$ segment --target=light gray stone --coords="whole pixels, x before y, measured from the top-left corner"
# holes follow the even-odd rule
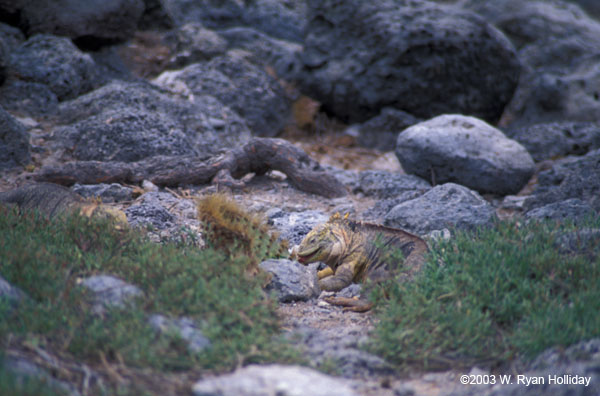
[[[197,353],[203,351],[211,346],[211,342],[200,330],[194,320],[190,318],[184,317],[173,319],[157,314],[155,314],[150,316],[148,321],[152,327],[161,333],[177,332],[182,339],[186,341],[191,352]]]
[[[489,226],[496,217],[494,208],[477,193],[463,186],[452,183],[448,183],[436,186],[418,198],[404,202],[396,206],[385,216],[384,225],[408,230],[423,236],[432,231],[447,228],[470,229],[480,226]]]
[[[0,299],[6,299],[12,304],[17,304],[24,298],[26,298],[26,294],[22,290],[17,287],[12,285],[8,282],[0,275]]]
[[[308,395],[315,396],[357,396],[356,392],[341,380],[331,377],[309,368],[297,366],[271,365],[258,366],[252,365],[238,370],[231,374],[201,380],[194,385],[193,392],[195,396],[304,396]]]
[[[133,303],[136,298],[144,296],[142,290],[135,286],[125,282],[120,279],[110,275],[94,275],[82,280],[81,285],[88,289],[92,294],[94,306],[93,311],[100,314],[104,312],[106,308],[124,308]]]
[[[258,266],[263,270],[273,275],[265,290],[269,291],[274,291],[279,301],[285,303],[296,301],[305,301],[318,296],[319,292],[319,288],[317,283],[316,268],[318,264],[313,264],[305,266],[295,261],[284,259],[272,259],[261,262]]]
[[[455,182],[483,193],[493,193],[501,195],[513,194],[519,191],[528,181],[535,169],[533,160],[525,148],[515,141],[508,138],[499,130],[483,121],[473,117],[458,115],[442,115],[408,128],[399,135],[396,150],[396,155],[405,171],[427,179],[434,178],[436,183]]]

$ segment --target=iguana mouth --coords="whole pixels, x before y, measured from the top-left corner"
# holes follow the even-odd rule
[[[319,249],[315,249],[311,250],[305,251],[301,253],[297,253],[298,261],[303,264],[308,262],[310,259],[312,257],[317,254],[318,250]]]

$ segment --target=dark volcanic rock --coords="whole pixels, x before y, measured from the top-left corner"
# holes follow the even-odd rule
[[[220,29],[237,26],[248,26],[261,31],[273,37],[299,42],[302,38],[302,32],[306,23],[304,2],[289,0],[259,0],[244,2],[233,0],[162,0],[163,7],[175,25],[179,26],[190,22],[196,22],[212,29]]]
[[[23,41],[24,41],[24,37],[21,32],[17,29],[11,26],[1,23],[0,24],[0,86],[5,79],[6,68],[9,61],[11,51]]]
[[[67,38],[48,35],[35,35],[12,51],[8,69],[8,75],[21,80],[47,85],[59,100],[71,99],[91,90],[102,83],[103,79],[99,72],[98,67],[90,56],[82,52]]]
[[[227,41],[217,33],[204,27],[198,23],[189,23],[182,26],[166,36],[165,41],[171,45],[175,53],[168,62],[167,67],[173,69],[178,69],[193,63],[208,60],[215,56],[223,54],[227,48]]]
[[[6,109],[10,111],[21,115],[32,116],[48,115],[56,112],[58,105],[58,99],[48,86],[40,83],[24,81],[16,79],[10,79],[0,86],[0,104]]]
[[[543,206],[552,203],[561,202],[571,198],[576,198],[587,203],[595,210],[600,212],[600,150],[595,150],[582,157],[578,157],[568,158],[555,164],[552,168],[539,174],[537,187],[532,197],[526,200],[524,209],[529,210]]]
[[[558,121],[550,123],[535,124],[528,127],[516,128],[511,129],[506,132],[507,136],[517,141],[523,145],[531,155],[536,162],[555,157],[560,157],[568,155],[583,155],[594,149],[600,148],[600,124],[596,123]]]
[[[17,15],[19,19],[19,25],[25,27],[26,35],[33,35],[39,33],[46,33],[78,39],[88,40],[92,39],[107,40],[126,39],[132,34],[144,9],[143,0],[88,0],[84,1],[76,0],[30,0],[24,1],[0,0],[0,11],[8,12]]]
[[[395,197],[409,191],[418,191],[423,193],[431,188],[431,185],[426,181],[414,175],[406,175],[393,173],[385,171],[369,170],[360,172],[359,177],[359,187],[353,192],[361,192],[367,196],[373,196],[382,199]]]
[[[589,17],[576,5],[557,0],[531,1],[509,0],[484,1],[480,0],[468,0],[464,6],[480,14],[504,32],[517,46],[520,59],[524,66],[519,87],[505,114],[505,123],[527,124],[554,121],[597,121],[600,117],[600,102],[598,98],[600,85],[600,22]]]
[[[252,53],[252,60],[259,63],[272,67],[278,76],[290,81],[296,80],[301,69],[300,55],[303,47],[298,43],[273,38],[261,32],[251,28],[243,27],[234,27],[225,30],[219,31],[219,34],[227,40],[229,48],[233,49],[237,48],[245,50]]]
[[[501,131],[476,118],[458,115],[443,115],[415,125],[405,130],[399,135],[396,150],[396,154],[404,170],[424,178],[434,178],[435,183],[455,182],[484,193],[493,193],[502,195],[513,194],[519,191],[528,181],[535,169],[533,160],[525,148],[515,141],[507,138]]]
[[[128,201],[133,199],[133,188],[122,186],[116,183],[110,184],[101,183],[103,184],[89,185],[85,185],[75,184],[72,188],[73,191],[85,198],[96,197],[101,199],[103,203],[111,203],[115,202]]]
[[[74,159],[83,160],[114,161],[133,162],[156,155],[182,155],[191,153],[192,142],[175,121],[160,113],[156,113],[143,109],[124,108],[120,110],[109,110],[76,123],[72,125],[55,129],[54,136]]]
[[[186,100],[177,98],[148,83],[128,83],[116,81],[90,93],[60,106],[58,119],[61,123],[70,125],[57,128],[54,133],[58,145],[65,148],[79,160],[103,160],[133,161],[156,155],[196,154],[201,157],[211,155],[224,148],[234,146],[249,140],[250,132],[244,122],[238,115],[211,96],[196,96]]]
[[[305,48],[302,58],[305,68],[301,83],[307,92],[323,103],[325,109],[347,121],[360,122],[377,115],[383,107],[389,106],[406,111],[416,116],[426,118],[444,113],[460,113],[474,115],[489,121],[496,121],[513,94],[518,82],[520,65],[513,47],[504,35],[473,13],[424,1],[405,0],[368,2],[360,0],[309,0],[309,24],[306,29]]]
[[[164,87],[174,83],[184,83],[195,96],[211,95],[235,111],[244,118],[252,131],[257,135],[271,137],[277,135],[288,121],[291,105],[283,88],[277,80],[266,72],[264,68],[247,60],[243,52],[235,51],[230,51],[225,55],[216,57],[208,62],[193,64],[180,71],[167,72],[157,78],[157,83]]]
[[[398,134],[407,128],[424,120],[415,117],[408,113],[394,108],[387,107],[382,110],[380,114],[361,124],[351,126],[346,132],[350,134],[356,134],[358,143],[362,146],[376,149],[384,151],[390,151],[395,150]]]
[[[432,231],[447,228],[471,229],[480,226],[490,225],[495,218],[495,209],[477,193],[465,187],[452,183],[447,183],[442,185],[436,186],[418,198],[404,202],[394,207],[385,217],[384,224],[388,226],[404,229],[423,235]]]
[[[574,221],[583,220],[592,216],[596,213],[594,210],[588,203],[576,198],[572,198],[566,200],[547,204],[531,210],[525,213],[524,217],[528,219],[547,220],[565,220],[569,219]]]
[[[12,168],[19,165],[23,166],[31,162],[29,139],[28,135],[23,125],[13,118],[13,117],[0,106],[0,169]]]

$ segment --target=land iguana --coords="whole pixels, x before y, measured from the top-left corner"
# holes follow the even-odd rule
[[[0,192],[0,205],[11,206],[18,206],[20,211],[37,210],[41,213],[50,218],[63,214],[79,211],[81,215],[88,217],[108,218],[113,220],[117,228],[127,227],[128,223],[125,214],[121,210],[102,204],[96,200],[86,200],[78,194],[65,187],[56,184],[48,183],[35,183],[4,192]]]
[[[321,289],[327,291],[339,291],[354,282],[361,282],[368,279],[374,282],[379,282],[399,273],[405,280],[409,280],[422,266],[428,248],[426,242],[419,237],[402,230],[369,223],[353,221],[336,213],[328,221],[313,228],[293,251],[291,256],[304,265],[320,261],[328,265],[326,269],[318,272],[318,283]],[[347,310],[362,312],[369,310],[373,305],[364,299],[358,300],[340,297],[330,297],[325,300],[331,304],[345,306]]]

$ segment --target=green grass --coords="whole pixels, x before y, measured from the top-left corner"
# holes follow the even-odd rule
[[[558,252],[554,244],[557,233],[572,231],[575,226],[550,223],[533,223],[525,225],[513,222],[500,222],[493,228],[481,229],[474,233],[460,232],[451,240],[439,243],[432,247],[428,262],[421,275],[409,284],[389,283],[386,298],[379,288],[374,297],[378,302],[378,317],[380,321],[375,330],[371,348],[387,359],[400,365],[417,365],[426,368],[440,368],[486,364],[500,364],[515,358],[531,358],[551,346],[567,346],[582,340],[600,336],[600,246],[595,245],[596,257],[592,262],[589,254],[564,255]],[[587,226],[600,228],[600,218],[589,220]]]
[[[184,370],[201,370],[222,371],[253,362],[285,361],[297,359],[294,350],[278,338],[280,332],[275,302],[265,296],[261,286],[265,281],[264,276],[248,277],[245,271],[248,264],[243,256],[232,258],[209,247],[202,250],[193,247],[170,244],[159,245],[148,242],[134,232],[114,229],[107,221],[74,216],[58,220],[49,220],[35,213],[20,214],[0,207],[0,273],[10,283],[19,287],[31,298],[12,310],[8,304],[0,304],[0,342],[4,348],[35,345],[61,356],[70,356],[98,366],[102,356],[110,362],[122,361],[129,367],[137,369],[147,368],[162,372],[180,372]],[[111,310],[102,317],[92,314],[89,300],[79,282],[82,278],[99,273],[114,275],[141,288],[145,295],[135,307]],[[200,353],[191,353],[176,334],[159,335],[147,324],[147,314],[158,313],[174,317],[186,316],[196,319],[205,335],[211,340],[212,347]]]
[[[45,379],[28,376],[16,376],[11,372],[7,370],[0,364],[0,395],[7,396],[65,396],[68,392],[49,383]]]

